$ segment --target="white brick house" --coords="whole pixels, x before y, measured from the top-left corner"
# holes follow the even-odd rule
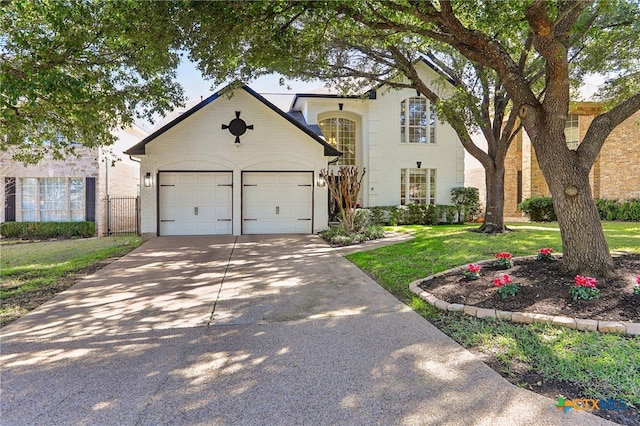
[[[141,159],[141,178],[145,184],[141,186],[141,230],[144,236],[283,233],[315,233],[327,227],[329,216],[328,190],[319,181],[320,170],[345,164],[367,169],[359,201],[362,207],[417,203],[450,204],[450,189],[464,184],[464,150],[453,128],[438,120],[427,99],[412,89],[397,90],[382,86],[362,96],[345,97],[321,94],[299,94],[294,97],[289,111],[285,112],[247,86],[235,90],[223,89],[171,121],[125,152]],[[451,90],[451,85],[425,63],[419,63],[419,69],[438,91]]]
[[[12,159],[10,153],[0,151],[0,197],[4,202],[0,214],[0,222],[10,221],[27,222],[66,221],[96,221],[97,236],[102,236],[107,232],[106,201],[107,195],[136,197],[139,190],[139,163],[121,152],[140,140],[148,134],[136,126],[117,131],[118,141],[108,149],[76,147],[77,157],[70,157],[63,161],[46,158],[36,165],[25,165]]]

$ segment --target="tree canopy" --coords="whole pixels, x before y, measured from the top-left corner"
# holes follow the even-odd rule
[[[373,83],[384,83],[392,87],[415,87],[438,107],[438,115],[453,126],[466,150],[484,166],[487,178],[487,215],[491,219],[482,226],[488,230],[500,232],[503,228],[504,157],[522,122],[518,115],[520,106],[514,107],[514,96],[526,95],[526,101],[541,104],[545,100],[552,77],[549,59],[540,48],[531,16],[534,11],[540,11],[553,27],[557,25],[565,52],[560,52],[571,68],[563,84],[578,89],[588,73],[604,73],[610,77],[599,97],[610,105],[623,101],[638,92],[638,49],[632,41],[639,28],[640,16],[637,1],[615,0],[594,2],[536,1],[477,2],[461,1],[424,2],[414,1],[363,1],[302,2],[292,1],[225,2],[196,2],[181,10],[178,19],[185,30],[185,47],[204,74],[220,83],[230,77],[246,82],[260,75],[276,71],[288,77],[331,81],[342,92],[358,93]],[[455,95],[443,100],[420,77],[415,66],[418,58],[428,58],[446,79],[455,84]],[[470,135],[478,131],[487,142],[486,150],[475,143]]]
[[[135,113],[147,116],[164,112],[183,97],[174,74],[181,48],[197,63],[204,76],[218,83],[234,79],[246,82],[275,71],[292,78],[331,80],[341,90],[355,91],[373,83],[385,83],[392,87],[416,87],[438,107],[438,113],[454,127],[466,149],[500,180],[501,163],[518,125],[525,127],[554,200],[564,244],[563,263],[569,271],[611,274],[613,265],[592,198],[588,174],[610,131],[640,108],[640,53],[636,37],[640,30],[640,4],[634,0],[511,0],[507,1],[419,0],[242,1],[108,2],[34,2],[14,0],[2,9],[3,44],[0,53],[3,89],[2,98],[3,150],[15,150],[17,159],[41,158],[45,149],[62,156],[72,140],[91,146],[111,142],[107,129],[130,122]],[[590,72],[604,74],[609,78],[600,96],[608,108],[593,121],[576,152],[566,146],[564,130],[573,92]],[[427,57],[457,88],[453,97],[442,99],[417,75],[414,64],[418,57]],[[479,128],[489,145],[485,152],[471,141],[470,132]]]
[[[636,41],[640,23],[639,3],[631,0],[571,1],[419,1],[415,0],[379,1],[360,0],[320,2],[260,2],[192,3],[180,13],[188,50],[205,75],[219,79],[229,75],[245,80],[273,70],[292,77],[332,79],[341,87],[354,87],[367,82],[383,82],[398,87],[404,83],[396,78],[400,71],[417,88],[440,107],[439,111],[453,126],[468,151],[481,161],[486,170],[499,167],[514,132],[503,124],[520,122],[531,138],[542,171],[549,186],[557,213],[565,250],[563,264],[567,271],[607,275],[612,273],[613,265],[591,194],[588,174],[608,135],[616,126],[640,109],[638,78],[640,52]],[[609,108],[594,120],[577,150],[572,152],[567,146],[564,130],[571,102],[571,85],[578,86],[585,75],[594,71],[610,76],[602,96],[610,101]],[[416,74],[412,64],[419,55],[428,55],[457,85],[456,97],[437,100]],[[485,153],[469,141],[469,130],[476,125],[490,144]],[[225,36],[213,38],[210,31],[220,32]]]
[[[108,145],[115,141],[111,130],[131,124],[136,117],[152,118],[156,114],[165,114],[183,101],[183,92],[176,79],[175,70],[179,62],[179,53],[174,47],[175,33],[167,30],[172,26],[169,10],[143,2],[126,1],[108,2],[11,0],[3,3],[0,13],[2,32],[0,37],[1,129],[0,150],[9,152],[17,160],[27,163],[39,162],[47,152],[57,159],[66,158],[78,143],[88,147]]]

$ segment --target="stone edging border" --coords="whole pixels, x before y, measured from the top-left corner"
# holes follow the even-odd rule
[[[446,274],[458,272],[462,273],[468,265],[463,265],[411,282],[409,287],[412,292],[428,303],[441,310],[463,313],[467,315],[479,318],[490,318],[507,320],[520,323],[543,323],[568,327],[573,329],[606,333],[625,333],[631,335],[640,335],[640,324],[631,322],[606,321],[576,318],[561,316],[520,312],[503,311],[495,309],[479,308],[472,305],[454,304],[438,299],[432,294],[420,288],[419,285],[424,281],[436,278]],[[492,263],[493,259],[484,261],[474,262],[482,265]],[[536,256],[517,257],[512,260],[533,258]]]

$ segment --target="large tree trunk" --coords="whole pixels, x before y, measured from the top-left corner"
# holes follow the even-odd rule
[[[614,265],[592,194],[589,179],[590,168],[581,165],[577,153],[566,149],[561,151],[542,148],[542,144],[534,142],[539,163],[550,190],[559,224],[563,247],[562,268],[566,273],[585,275],[593,277],[609,277],[614,275]]]
[[[484,221],[482,225],[478,230],[479,232],[492,233],[502,233],[506,228],[504,224],[504,178],[505,172],[504,163],[504,159],[496,158],[494,161],[495,167],[491,168],[485,168],[486,198]]]

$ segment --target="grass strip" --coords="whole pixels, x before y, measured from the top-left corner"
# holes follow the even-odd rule
[[[141,238],[134,236],[121,236],[84,239],[11,244],[4,241],[0,247],[0,326],[3,326],[23,315],[56,293],[73,284],[72,276],[80,271],[90,268],[106,259],[122,256],[142,244]]]

